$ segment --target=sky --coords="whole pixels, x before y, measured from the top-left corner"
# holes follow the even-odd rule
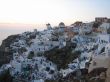
[[[45,24],[49,22],[50,23],[54,25],[56,25],[61,21],[68,25],[74,22],[75,21],[79,20],[84,21],[93,21],[95,17],[110,17],[110,0],[0,0],[0,23],[15,23],[32,24]]]
[[[45,27],[46,29],[45,24],[49,23],[53,26],[55,26],[59,24],[60,22],[64,22],[67,25],[73,24],[76,21],[83,21],[85,22],[94,21],[95,17],[109,17],[110,19],[110,0],[0,0],[0,35],[0,45],[2,41],[2,40],[8,37],[9,35],[21,33],[27,31],[31,31],[36,28],[39,30],[43,30]]]

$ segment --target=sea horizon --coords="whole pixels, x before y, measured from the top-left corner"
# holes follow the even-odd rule
[[[36,29],[40,31],[46,28],[46,26],[42,24],[42,25],[31,24],[27,24],[15,23],[0,23],[0,36],[1,34],[0,39],[0,45],[1,45],[3,40],[7,38],[7,37],[11,35],[20,34],[27,31],[34,31],[32,30]]]

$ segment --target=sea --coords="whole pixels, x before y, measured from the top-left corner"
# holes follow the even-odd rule
[[[3,40],[7,38],[7,37],[11,35],[20,34],[27,31],[34,31],[32,30],[37,29],[39,31],[45,29],[45,26],[43,25],[39,26],[41,25],[29,24],[19,24],[13,23],[15,24],[11,23],[0,23],[0,45],[1,45]]]

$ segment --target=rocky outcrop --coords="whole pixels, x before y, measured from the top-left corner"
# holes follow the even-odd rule
[[[16,41],[16,37],[17,38],[21,37],[18,35],[10,35],[12,36],[8,36],[5,40],[4,39],[0,47],[0,66],[2,66],[4,64],[9,63],[12,58],[12,52],[10,46],[10,44]]]
[[[78,57],[80,55],[80,51],[75,51],[77,52],[72,53],[73,48],[69,47],[71,46],[66,46],[66,47],[59,49],[60,48],[55,48],[49,51],[45,52],[45,55],[44,56],[49,60],[56,64],[58,69],[60,70],[62,67],[64,69],[68,67],[68,64]],[[74,46],[74,48],[75,48],[75,47]]]
[[[12,36],[8,36],[5,40],[4,39],[0,47],[0,51],[5,51],[5,48],[8,47],[10,48],[10,44],[16,41],[17,38],[21,38],[20,37],[19,35],[10,35]]]
[[[0,73],[0,82],[13,82],[13,78],[10,74],[9,70],[5,70],[1,75]]]
[[[107,69],[106,76],[106,82],[110,82],[110,62],[109,64],[109,68]]]

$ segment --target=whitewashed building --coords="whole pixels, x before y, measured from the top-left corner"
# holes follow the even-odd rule
[[[96,39],[97,39],[97,43],[109,43],[110,41],[110,35],[108,34],[99,34]]]
[[[58,31],[61,32],[65,32],[65,28],[66,28],[65,24],[63,22],[59,23],[59,24],[58,28],[59,27]]]
[[[51,30],[52,28],[50,23],[48,23],[47,25],[46,23],[47,29],[47,30]]]
[[[21,63],[16,61],[12,60],[10,63],[12,67],[11,71],[10,69],[11,75],[13,75],[17,73],[21,73]]]
[[[107,34],[107,29],[109,29],[110,27],[110,23],[102,23],[99,27],[98,29],[104,34]]]
[[[102,54],[104,55],[99,55],[92,57],[92,61],[89,63],[91,63],[89,67],[88,72],[90,72],[95,69],[98,68],[108,68],[109,66],[110,61],[110,57],[107,57],[106,54]]]
[[[89,33],[92,31],[92,25],[94,24],[90,23],[83,23],[80,29],[82,30],[82,34]]]

